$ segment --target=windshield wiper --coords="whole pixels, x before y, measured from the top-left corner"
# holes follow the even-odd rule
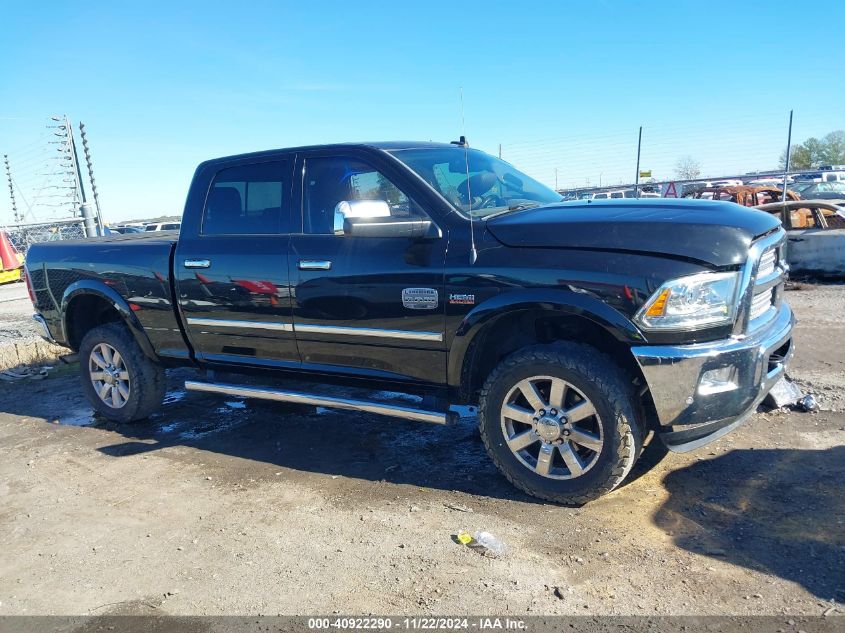
[[[506,208],[502,208],[493,212],[484,214],[480,213],[475,217],[487,218],[491,218],[511,212],[537,207],[542,205],[540,203],[532,201],[530,202],[521,202],[521,203],[512,205]]]
[[[512,205],[508,207],[508,211],[515,211],[522,210],[535,207],[540,206],[539,202],[530,201],[532,202],[523,202],[518,204]]]

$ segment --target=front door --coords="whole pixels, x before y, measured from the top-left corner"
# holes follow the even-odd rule
[[[292,160],[275,159],[258,162],[239,162],[221,167],[210,183],[198,230],[182,228],[174,265],[177,281],[177,297],[188,336],[198,360],[214,363],[226,363],[287,368],[300,365],[292,324],[288,262]]]
[[[303,366],[369,376],[432,382],[445,382],[446,364],[445,344],[444,265],[447,237],[436,225],[432,234],[424,238],[355,236],[335,233],[334,212],[339,203],[374,199],[386,202],[392,216],[411,219],[429,219],[421,207],[386,174],[361,157],[316,153],[299,156],[296,173],[302,176],[299,199],[302,210],[302,232],[291,236],[290,266],[293,291],[294,325]]]

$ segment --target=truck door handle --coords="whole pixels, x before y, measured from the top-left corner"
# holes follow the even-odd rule
[[[207,259],[184,259],[184,267],[188,269],[192,269],[209,268],[211,265],[211,261]]]
[[[327,260],[299,260],[298,265],[299,270],[330,270],[332,262]]]

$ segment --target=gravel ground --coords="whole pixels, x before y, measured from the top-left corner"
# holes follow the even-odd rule
[[[472,418],[446,429],[356,413],[339,413],[184,392],[180,384],[191,372],[172,372],[166,406],[146,423],[122,426],[94,418],[80,391],[74,367],[57,368],[46,380],[0,384],[0,614],[240,614],[365,613],[640,614],[836,615],[845,611],[845,511],[845,286],[803,286],[787,294],[800,320],[796,335],[798,350],[790,373],[807,389],[818,393],[823,410],[815,414],[778,411],[758,414],[738,431],[696,452],[657,459],[656,450],[637,466],[633,480],[609,496],[577,509],[548,505],[522,495],[498,475],[484,453]],[[457,543],[454,536],[461,529],[491,531],[508,546],[507,556],[493,560]]]
[[[0,344],[13,341],[19,341],[27,339],[37,339],[38,337],[31,318],[32,308],[24,283],[18,282],[0,285],[0,323],[2,327],[0,331]]]

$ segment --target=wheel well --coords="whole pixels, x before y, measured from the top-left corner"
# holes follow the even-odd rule
[[[122,321],[120,314],[114,306],[107,299],[94,295],[83,295],[72,299],[67,309],[66,318],[66,324],[68,343],[74,351],[78,351],[83,338],[92,329],[103,324]]]
[[[462,369],[460,396],[463,402],[476,402],[478,392],[489,374],[506,357],[517,350],[531,345],[552,343],[558,341],[572,341],[587,344],[608,355],[631,377],[631,381],[637,385],[644,385],[644,378],[628,346],[620,342],[599,325],[585,317],[574,315],[553,315],[540,311],[525,310],[501,316],[482,331],[471,344]]]

